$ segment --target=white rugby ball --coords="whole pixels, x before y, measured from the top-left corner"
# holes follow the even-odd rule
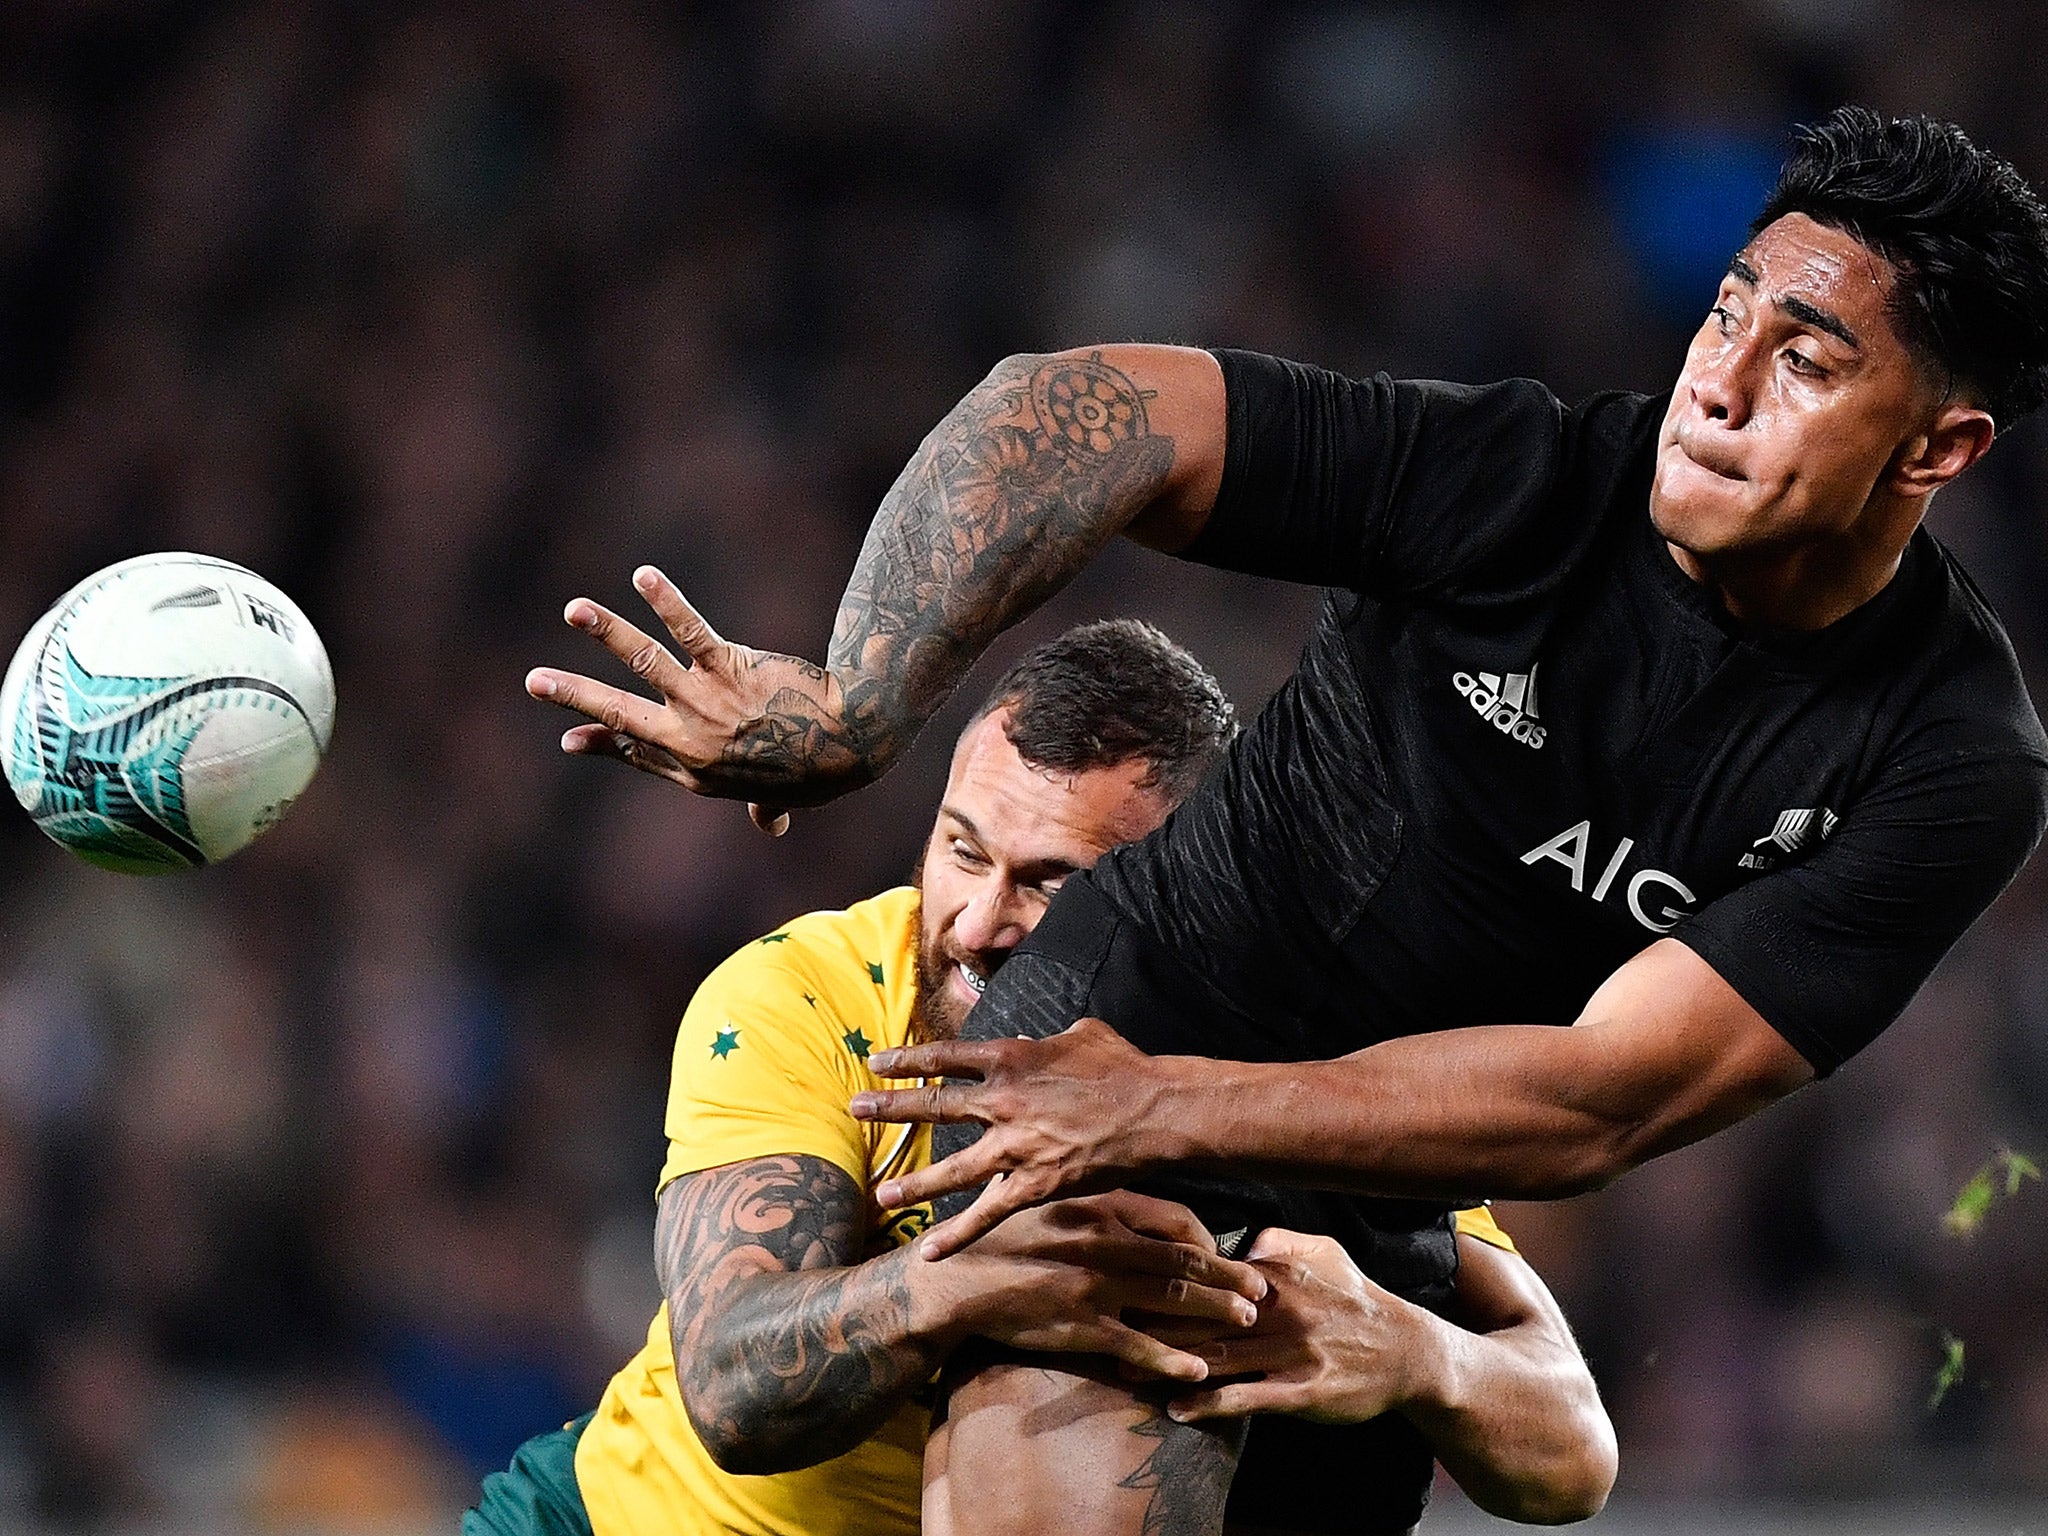
[[[60,598],[22,641],[0,687],[0,764],[17,799],[49,837],[95,865],[127,873],[160,873],[208,865],[232,854],[278,820],[309,783],[330,740],[334,713],[333,675],[323,645],[302,610],[269,581],[233,563],[191,553],[160,553],[124,560],[91,576]]]

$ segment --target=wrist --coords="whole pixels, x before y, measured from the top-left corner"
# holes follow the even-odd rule
[[[901,1265],[901,1280],[907,1300],[907,1328],[911,1342],[944,1355],[973,1334],[972,1287],[962,1283],[975,1264],[972,1255],[953,1255],[933,1263],[921,1257],[921,1241],[904,1246],[891,1259]]]
[[[1203,1163],[1224,1160],[1243,1154],[1234,1131],[1245,1122],[1244,1108],[1237,1094],[1243,1075],[1242,1064],[1187,1056],[1150,1057],[1156,1074],[1153,1092],[1145,1116],[1152,1155],[1147,1164]]]
[[[869,673],[856,660],[828,662],[827,698],[836,710],[843,739],[853,755],[846,778],[857,785],[874,781],[890,768],[924,723],[911,707],[902,686],[885,676]]]
[[[1398,1356],[1406,1365],[1396,1401],[1390,1405],[1424,1420],[1463,1411],[1464,1383],[1457,1330],[1429,1310],[1395,1297],[1389,1304],[1398,1309],[1403,1321],[1404,1344]]]

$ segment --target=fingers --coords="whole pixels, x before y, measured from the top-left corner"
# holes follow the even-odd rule
[[[717,658],[726,643],[684,597],[678,588],[656,566],[644,565],[634,571],[633,584],[664,624],[692,665],[702,665]]]
[[[561,737],[561,749],[568,754],[618,757],[620,753],[612,733],[599,724],[587,723],[570,727]]]
[[[1193,1353],[1201,1353],[1208,1346],[1228,1337],[1235,1337],[1243,1334],[1243,1326],[1232,1320],[1195,1319],[1165,1314],[1150,1314],[1138,1309],[1125,1309],[1121,1315],[1123,1321],[1166,1344]]]
[[[967,1209],[929,1229],[920,1256],[927,1260],[936,1260],[958,1251],[986,1233],[1016,1211],[1038,1202],[1044,1195],[1035,1195],[1024,1179],[998,1176],[990,1180],[980,1196]],[[958,1162],[961,1153],[945,1162]]]
[[[1311,1406],[1303,1388],[1294,1383],[1254,1381],[1230,1384],[1175,1398],[1168,1405],[1167,1414],[1177,1422],[1190,1423],[1216,1418],[1239,1417],[1265,1412],[1292,1412]]]
[[[978,1100],[979,1091],[974,1085],[931,1082],[917,1088],[861,1091],[850,1100],[850,1111],[856,1119],[901,1123],[947,1123],[963,1121],[987,1122]]]
[[[781,837],[787,831],[790,824],[789,812],[754,803],[748,803],[748,813],[754,825],[771,837]]]
[[[1209,1367],[1198,1357],[1170,1346],[1120,1322],[1106,1320],[1095,1328],[1086,1330],[1074,1341],[1088,1351],[1109,1354],[1125,1364],[1156,1376],[1189,1383],[1201,1382],[1207,1378]]]
[[[951,1040],[874,1052],[867,1063],[877,1075],[887,1077],[957,1077],[982,1078],[1000,1051],[1016,1043],[1007,1041],[974,1042]],[[857,1106],[854,1113],[861,1118],[885,1118],[871,1115],[863,1116]],[[855,1106],[872,1095],[855,1096]]]
[[[1122,1307],[1167,1317],[1201,1319],[1248,1328],[1258,1320],[1257,1308],[1244,1295],[1227,1288],[1192,1282],[1186,1279],[1150,1276],[1125,1279],[1114,1286]]]
[[[1306,1368],[1308,1363],[1300,1340],[1289,1337],[1255,1333],[1218,1334],[1207,1341],[1186,1343],[1184,1347],[1204,1360],[1213,1378],[1258,1374],[1292,1379]]]
[[[885,1210],[903,1209],[952,1193],[973,1188],[979,1183],[1003,1179],[999,1149],[990,1145],[992,1138],[986,1137],[927,1167],[881,1183],[875,1190],[875,1200]]]
[[[1215,1239],[1204,1224],[1185,1205],[1129,1191],[1120,1190],[1088,1198],[1116,1216],[1123,1224],[1132,1230],[1170,1242],[1190,1244],[1214,1253],[1216,1249]]]
[[[687,669],[667,648],[634,625],[592,600],[577,597],[565,606],[565,622],[598,640],[633,672],[668,698],[689,685],[683,680]]]
[[[567,754],[610,758],[698,792],[702,792],[702,781],[667,750],[625,734],[616,734],[599,724],[590,723],[572,727],[561,737],[561,749]]]
[[[1294,1260],[1348,1263],[1348,1255],[1336,1240],[1328,1236],[1307,1234],[1282,1228],[1266,1227],[1259,1232],[1246,1256],[1248,1260]]]
[[[1258,1302],[1267,1294],[1269,1283],[1265,1275],[1252,1265],[1230,1260],[1202,1249],[1184,1247],[1175,1252],[1174,1257],[1180,1266],[1178,1278],[1192,1285],[1226,1291],[1249,1302]]]
[[[1132,1233],[1152,1241],[1120,1245],[1114,1252],[1119,1263],[1137,1272],[1182,1279],[1197,1285],[1230,1292],[1255,1302],[1263,1298],[1269,1288],[1266,1276],[1251,1263],[1226,1259],[1217,1253],[1214,1237],[1194,1214],[1179,1203],[1120,1189],[1075,1202],[1113,1217]]]
[[[646,742],[658,743],[670,716],[663,706],[640,695],[624,691],[579,674],[568,673],[549,668],[535,668],[526,675],[526,690],[532,698],[560,705],[589,717],[614,735],[629,735]]]
[[[1336,1293],[1373,1296],[1387,1294],[1362,1271],[1345,1248],[1333,1238],[1268,1227],[1258,1235],[1245,1258],[1322,1295]]]
[[[1264,1298],[1270,1286],[1265,1274],[1252,1264],[1223,1258],[1204,1245],[1143,1237],[1137,1242],[1122,1242],[1100,1253],[1100,1266],[1229,1293],[1252,1303]]]

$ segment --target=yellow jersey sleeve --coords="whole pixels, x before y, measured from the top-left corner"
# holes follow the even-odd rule
[[[726,1163],[770,1156],[813,1155],[843,1168],[865,1192],[884,1174],[922,1168],[929,1159],[930,1127],[872,1126],[852,1119],[846,1101],[853,1090],[881,1086],[865,1064],[869,1051],[905,1043],[914,1019],[918,912],[916,891],[900,887],[840,911],[808,913],[732,955],[700,987],[677,1032],[666,1126],[669,1144],[662,1180]],[[766,1476],[737,1475],[718,1468],[692,1427],[678,1387],[666,1306],[652,1320],[642,1350],[614,1377],[575,1451],[576,1482],[596,1536],[793,1536],[917,1536],[928,1408],[907,1402],[862,1445],[817,1466]],[[888,1251],[930,1221],[929,1206],[894,1212],[865,1211],[867,1252]]]
[[[877,1033],[872,1019],[845,1016],[875,1005],[833,975],[795,934],[782,933],[751,943],[715,969],[694,995],[677,1033],[665,1123],[669,1151],[657,1187],[683,1174],[758,1157],[812,1155],[844,1169],[864,1190],[868,1181],[867,1130],[848,1113],[848,1099],[861,1088],[867,1038]]]
[[[1459,1233],[1511,1253],[1518,1253],[1516,1245],[1506,1232],[1499,1226],[1488,1207],[1482,1206],[1455,1211],[1455,1229]]]

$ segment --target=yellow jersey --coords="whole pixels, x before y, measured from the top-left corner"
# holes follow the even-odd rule
[[[840,912],[812,913],[745,947],[714,970],[695,995],[678,1030],[666,1116],[668,1154],[656,1188],[684,1174],[755,1158],[811,1154],[840,1167],[867,1193],[882,1180],[929,1164],[930,1127],[862,1123],[852,1118],[847,1103],[858,1090],[889,1086],[867,1069],[868,1052],[907,1044],[914,1008],[919,905],[915,890],[900,887]],[[729,1474],[714,1463],[690,1424],[677,1384],[666,1305],[654,1315],[643,1349],[612,1380],[575,1450],[575,1472],[594,1536],[710,1536],[844,1536],[918,1532],[927,1408],[907,1403],[870,1439],[837,1458],[797,1471],[761,1476]],[[870,1216],[866,1257],[909,1242],[931,1222],[930,1206]],[[1485,1208],[1457,1212],[1458,1231],[1511,1251],[1513,1245]]]
[[[919,905],[916,891],[900,887],[840,912],[813,913],[748,945],[713,971],[696,993],[678,1030],[666,1116],[668,1153],[657,1187],[684,1174],[761,1157],[811,1155],[846,1171],[866,1195],[880,1180],[919,1168],[930,1161],[930,1127],[860,1123],[847,1110],[854,1092],[888,1086],[865,1065],[869,1052],[907,1044],[914,1008]],[[698,1532],[774,1536],[917,1532],[928,1409],[908,1403],[868,1440],[839,1457],[799,1471],[762,1476],[727,1474],[712,1461],[688,1419],[677,1385],[666,1305],[653,1318],[643,1350],[612,1379],[577,1447],[574,1470],[595,1536],[698,1536]],[[931,1222],[929,1206],[870,1216],[866,1257],[908,1242]]]

